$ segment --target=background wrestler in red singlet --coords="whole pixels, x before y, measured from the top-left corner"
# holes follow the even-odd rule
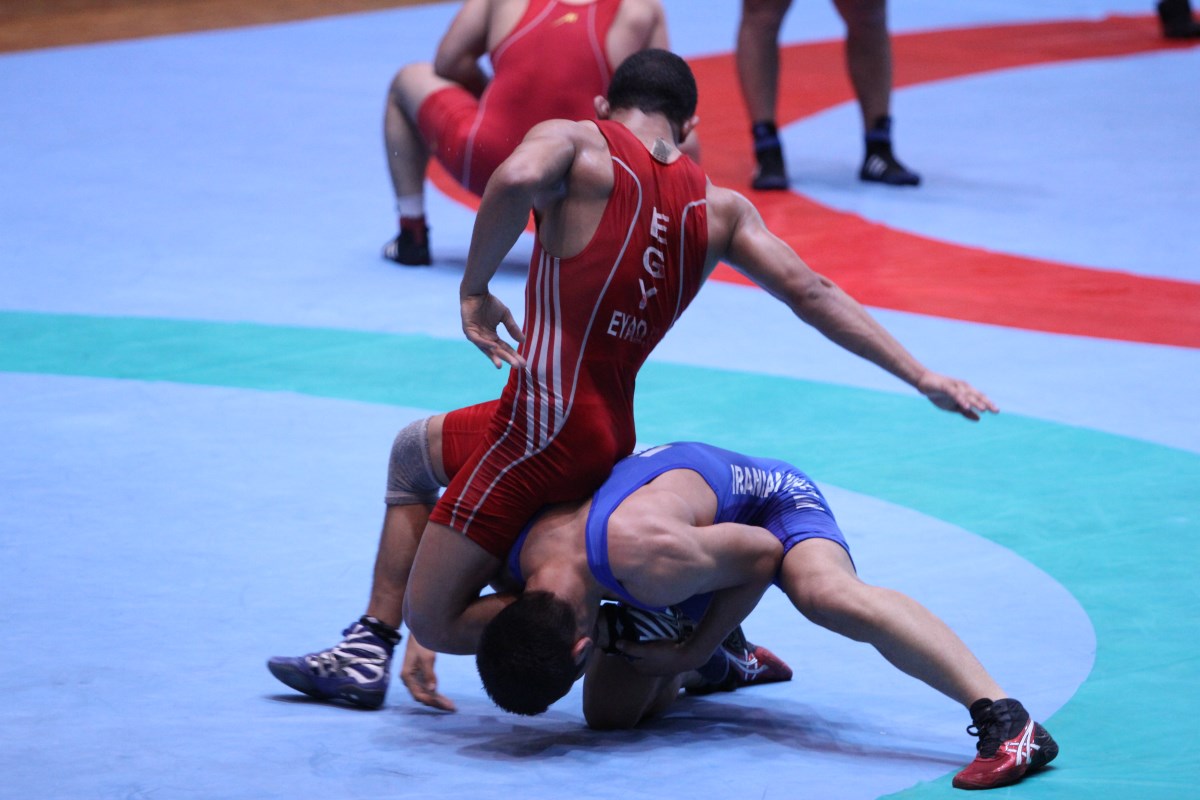
[[[648,47],[668,47],[665,19],[659,0],[466,0],[440,44],[434,62],[408,64],[393,78],[385,111],[384,130],[389,171],[397,199],[400,233],[383,248],[385,257],[405,265],[430,264],[427,227],[424,215],[424,176],[430,155],[435,156],[462,186],[480,195],[493,171],[507,157],[536,123],[551,119],[594,119],[593,98],[606,93],[613,71],[629,54]],[[490,80],[478,61],[487,52],[494,72]]]

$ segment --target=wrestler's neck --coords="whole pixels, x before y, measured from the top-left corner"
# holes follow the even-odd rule
[[[678,131],[662,113],[648,113],[638,109],[614,109],[609,118],[625,126],[646,148],[655,158],[667,164],[680,156],[677,144]]]

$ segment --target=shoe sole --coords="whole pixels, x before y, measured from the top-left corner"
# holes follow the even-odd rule
[[[409,262],[390,257],[389,255],[383,254],[383,259],[395,264],[407,267],[426,267],[431,266],[432,262],[431,259],[420,261]]]
[[[919,186],[921,182],[919,177],[912,179],[889,179],[885,177],[876,177],[860,174],[860,181],[876,183],[889,186],[904,187],[915,187]]]
[[[761,191],[780,191],[789,189],[789,182],[787,178],[772,178],[768,179],[758,180],[752,181],[751,185],[754,190]]]
[[[287,686],[312,698],[327,701],[343,701],[360,708],[372,710],[379,708],[384,702],[385,693],[365,691],[357,687],[349,686],[339,689],[337,693],[331,694],[316,687],[307,673],[289,664],[280,664],[268,662],[268,668],[272,675]]]

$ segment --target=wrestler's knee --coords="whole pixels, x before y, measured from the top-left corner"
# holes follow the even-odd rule
[[[835,5],[847,28],[850,35],[868,32],[886,31],[887,21],[886,0],[835,0]]]
[[[410,106],[415,100],[427,94],[431,86],[438,80],[432,64],[425,62],[415,62],[406,65],[398,70],[394,76],[390,85],[389,94],[391,101],[403,108]]]
[[[861,622],[870,612],[869,588],[852,573],[839,569],[817,567],[798,574],[794,571],[784,574],[786,592],[796,608],[813,623],[842,633],[848,624]]]
[[[777,33],[791,4],[791,0],[743,0],[741,23],[743,27],[750,28]]]
[[[423,418],[404,427],[395,437],[390,453],[385,501],[389,506],[422,504],[431,505],[436,503],[442,485],[436,474],[430,453],[429,440],[429,418]]]

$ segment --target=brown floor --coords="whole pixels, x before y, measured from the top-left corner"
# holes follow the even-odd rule
[[[303,19],[421,4],[430,0],[0,0],[0,53],[74,44],[108,41]]]

